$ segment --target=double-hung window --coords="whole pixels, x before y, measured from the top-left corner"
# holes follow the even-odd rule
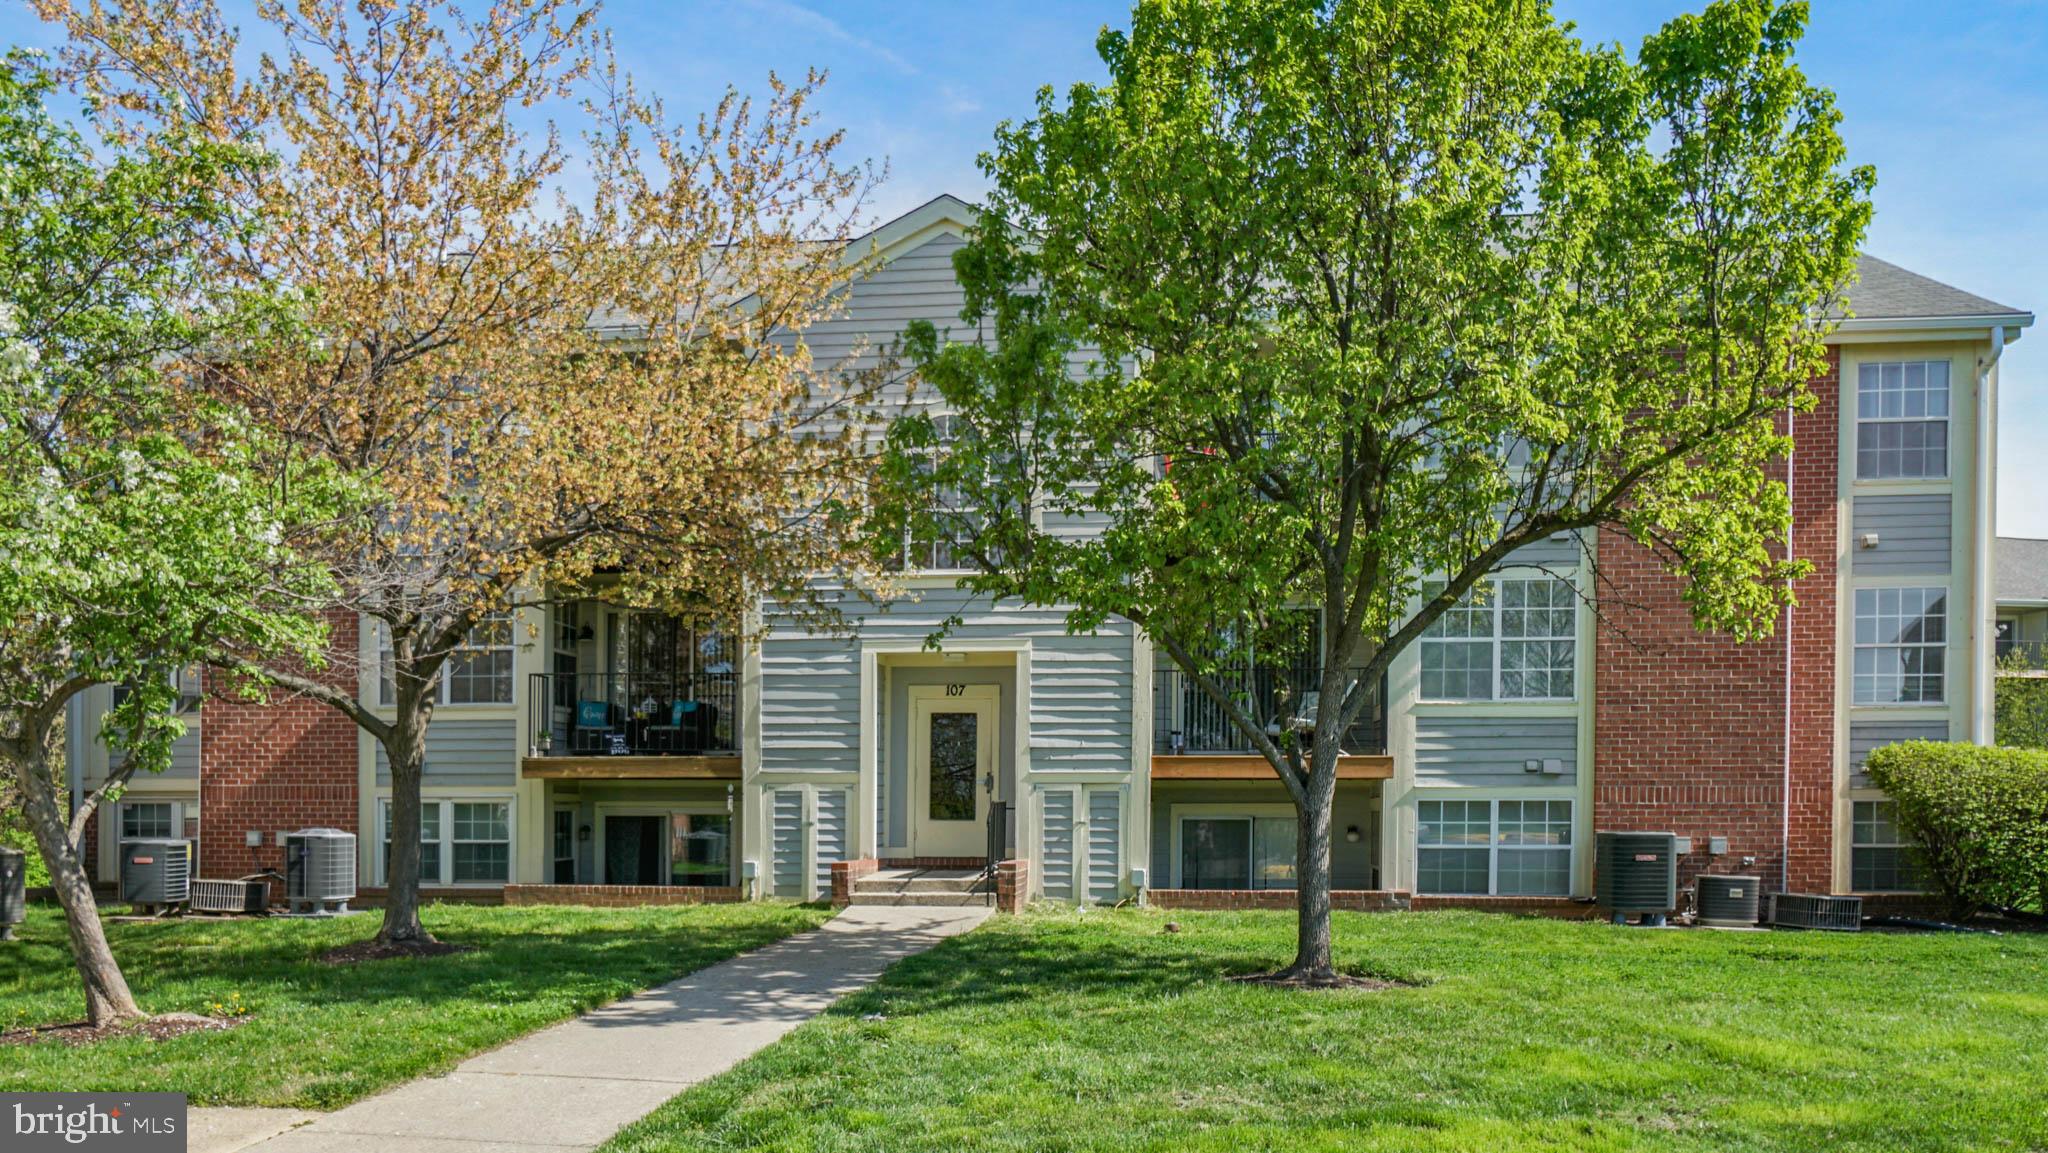
[[[1879,587],[1855,589],[1853,703],[1860,705],[1935,704],[1945,701],[1946,589],[1939,587]]]
[[[1532,577],[1496,577],[1477,586],[1432,624],[1420,640],[1421,696],[1428,700],[1570,700],[1575,696],[1577,594],[1568,581],[1540,574]],[[1445,588],[1442,581],[1424,582],[1423,597],[1435,597]]]
[[[1857,479],[1936,479],[1948,477],[1948,447],[1950,410],[1949,369],[1948,361],[1866,363],[1859,366],[1857,385]]]
[[[437,700],[441,704],[511,704],[513,697],[513,619],[510,611],[491,612],[467,633],[465,640],[452,651],[442,669]],[[393,662],[390,641],[381,623],[376,626],[379,646],[380,700],[385,706],[395,703]]]
[[[965,494],[950,486],[938,486],[931,494],[928,523],[914,527],[906,536],[902,567],[908,571],[953,571],[968,567],[961,545],[980,526],[979,509],[967,504]],[[959,418],[949,415],[936,415],[931,418],[937,443],[924,451],[920,461],[922,472],[931,473],[949,455],[960,434]]]
[[[1852,890],[1859,892],[1914,891],[1923,888],[1923,880],[1914,845],[1898,828],[1897,802],[1889,800],[1853,801],[1851,851]]]
[[[511,834],[509,802],[498,800],[471,801],[430,798],[423,800],[421,814],[420,881],[425,884],[492,884],[509,882]],[[388,869],[392,805],[388,800],[382,803],[380,877]]]
[[[1437,894],[1502,895],[1568,895],[1571,886],[1572,802],[1565,800],[1431,800],[1418,803],[1418,892]]]

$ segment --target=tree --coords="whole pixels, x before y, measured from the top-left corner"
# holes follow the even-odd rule
[[[254,652],[303,651],[318,640],[298,603],[320,591],[319,577],[281,544],[289,525],[332,513],[336,493],[315,475],[257,469],[279,463],[230,411],[177,405],[159,366],[208,333],[188,249],[195,232],[234,225],[219,194],[226,180],[255,159],[237,148],[175,137],[152,139],[97,159],[79,132],[54,120],[43,105],[53,83],[32,57],[14,53],[0,70],[0,759],[62,909],[93,1025],[142,1016],[103,932],[80,848],[87,821],[138,772],[162,770],[183,724],[172,713],[175,671],[224,639]],[[107,779],[68,806],[57,733],[68,701],[88,688],[109,682],[129,688],[104,722],[121,757]]]
[[[1489,575],[1520,548],[1560,534],[1611,531],[1651,546],[1679,581],[1696,622],[1750,640],[1768,632],[1805,564],[1780,548],[1790,510],[1778,469],[1789,442],[1777,418],[1804,406],[1869,213],[1870,172],[1846,167],[1831,95],[1808,85],[1791,60],[1805,17],[1801,4],[1722,0],[1647,37],[1636,57],[1578,45],[1541,4],[1518,0],[1332,0],[1322,3],[1143,0],[1127,33],[1106,32],[1098,43],[1110,82],[1041,93],[1033,119],[1001,128],[983,164],[995,185],[979,235],[956,259],[970,293],[965,319],[992,323],[995,347],[914,332],[908,358],[955,416],[937,466],[933,423],[908,419],[891,435],[892,523],[965,538],[973,590],[1068,607],[1075,630],[1118,615],[1137,623],[1267,759],[1299,813],[1297,958],[1276,979],[1330,982],[1330,812],[1342,736],[1368,706],[1392,661],[1456,604],[1487,595]],[[1316,683],[1274,716],[1253,715],[1215,675],[1248,633],[1284,651],[1295,609],[1313,610]],[[1068,532],[1072,516],[1095,517],[1100,536]]]
[[[418,917],[419,796],[426,730],[453,653],[496,610],[617,575],[616,597],[735,622],[763,592],[809,601],[804,575],[847,558],[859,519],[860,381],[815,401],[802,330],[831,307],[847,254],[836,241],[858,221],[874,174],[838,163],[839,134],[816,131],[809,103],[823,77],[788,86],[772,76],[764,104],[731,94],[702,119],[680,125],[612,65],[593,13],[566,0],[497,0],[474,17],[419,0],[258,4],[270,50],[247,80],[237,72],[238,39],[210,3],[179,0],[86,8],[44,0],[44,14],[69,22],[75,75],[138,123],[178,125],[223,140],[256,139],[288,161],[260,173],[236,194],[274,226],[252,241],[209,245],[209,268],[228,285],[300,295],[307,335],[295,355],[246,358],[218,367],[217,388],[294,446],[376,485],[379,499],[320,543],[339,592],[329,609],[369,617],[382,635],[390,700],[366,699],[356,678],[309,674],[230,649],[216,659],[341,710],[382,745],[392,770],[385,943],[428,942]],[[574,114],[586,127],[580,150],[564,144],[554,117]]]

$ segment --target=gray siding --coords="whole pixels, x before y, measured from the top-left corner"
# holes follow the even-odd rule
[[[1504,786],[1525,784],[1566,786],[1574,784],[1577,766],[1577,719],[1569,717],[1513,718],[1418,715],[1416,719],[1415,773],[1418,785]],[[1526,760],[1560,759],[1564,764],[1562,774],[1529,773],[1524,768]]]
[[[517,782],[518,739],[515,721],[507,719],[476,719],[446,718],[431,721],[427,730],[423,781],[437,785],[510,786]],[[381,745],[375,749],[378,786],[389,786],[389,761]]]
[[[1853,571],[1859,574],[1948,573],[1951,568],[1952,500],[1946,493],[1921,495],[1859,496],[1853,499],[1851,553]],[[1863,548],[1862,539],[1866,533],[1878,533],[1879,545],[1873,549]]]
[[[1042,793],[1041,854],[1044,894],[1048,899],[1075,900],[1075,847],[1074,843],[1076,796],[1078,789],[1060,788]]]
[[[172,746],[170,764],[163,774],[164,779],[196,781],[199,773],[201,748],[201,716],[195,711],[182,717],[187,729]]]
[[[1511,565],[1537,565],[1560,572],[1577,567],[1580,559],[1580,547],[1578,539],[1570,534],[1561,534],[1521,548],[1510,555],[1505,563]]]
[[[773,790],[770,801],[771,828],[770,839],[770,885],[774,896],[804,898],[803,864],[804,846],[803,792],[799,788]]]
[[[787,620],[773,621],[761,654],[762,771],[859,772],[859,654],[863,640],[922,641],[956,612],[964,622],[952,634],[956,641],[1028,639],[1031,643],[1029,737],[1033,771],[1090,770],[1127,772],[1131,769],[1132,700],[1132,631],[1127,622],[1112,622],[1101,634],[1068,636],[1062,611],[991,602],[953,589],[916,591],[880,610],[850,595],[842,606],[856,635],[807,634]]]
[[[1914,740],[1945,741],[1951,739],[1947,721],[1911,722],[1879,721],[1851,722],[1850,740],[1851,785],[1857,787],[1868,787],[1871,782],[1865,770],[1866,761],[1871,751],[1891,744]]]

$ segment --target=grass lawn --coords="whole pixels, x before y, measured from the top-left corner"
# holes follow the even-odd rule
[[[692,1088],[616,1138],[602,1153],[666,1150],[1306,1150],[2048,1150],[2048,937],[1659,931],[1465,913],[1337,915],[1339,966],[1420,984],[1392,991],[1298,992],[1247,986],[1225,978],[1272,967],[1292,955],[1291,913],[1173,913],[1184,932],[1164,934],[1165,913],[1042,912],[1001,919],[890,969],[881,982],[723,1076]]]
[[[475,946],[476,951],[428,959],[392,959],[347,966],[324,965],[314,958],[331,948],[373,935],[381,918],[376,912],[335,920],[185,921],[108,925],[112,945],[142,1006],[148,1011],[208,1013],[238,995],[248,1020],[236,1029],[186,1035],[162,1041],[124,1038],[75,1048],[56,1041],[0,1046],[0,1090],[112,1090],[185,1092],[194,1104],[282,1105],[328,1110],[403,1080],[445,1070],[464,1058],[550,1023],[823,922],[826,910],[785,904],[756,904],[608,909],[434,905],[422,912],[428,929],[444,940]],[[84,1000],[55,907],[34,907],[18,942],[0,946],[0,1029],[81,1019]]]

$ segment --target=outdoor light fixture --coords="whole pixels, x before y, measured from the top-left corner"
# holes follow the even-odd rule
[[[580,842],[587,842],[591,839],[592,833],[592,826],[588,824],[583,824],[578,827],[577,834],[577,840]]]
[[[1362,838],[1361,830],[1355,825],[1349,825],[1344,832],[1345,840],[1349,843],[1358,843]]]

